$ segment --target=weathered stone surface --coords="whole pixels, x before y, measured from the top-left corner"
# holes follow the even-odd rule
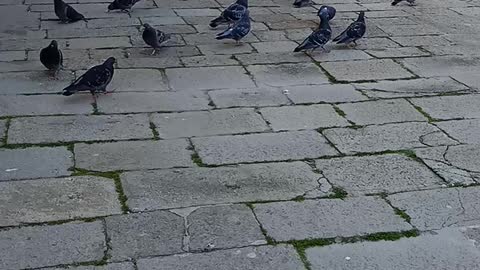
[[[25,72],[5,73],[0,73],[0,94],[20,94],[57,93],[59,92],[74,79],[73,73],[65,72],[59,72],[57,80],[49,78],[48,72],[42,70],[40,71]]]
[[[436,46],[440,44],[445,45],[449,45],[452,43],[444,37],[440,36],[398,36],[396,37],[391,37],[392,40],[402,45],[403,46]]]
[[[467,188],[450,188],[395,194],[388,197],[393,206],[405,211],[411,218],[411,223],[417,228],[421,230],[426,230],[439,229],[452,226],[473,225],[477,225],[479,221],[478,211],[480,210],[480,206],[479,202],[480,196],[480,189],[477,187],[471,187]]]
[[[108,88],[114,89],[119,92],[124,91],[163,91],[168,90],[168,85],[163,80],[161,72],[157,70],[151,69],[117,69],[111,84]]]
[[[412,227],[399,216],[395,214],[393,209],[382,199],[375,197],[358,197],[343,200],[337,199],[308,200],[301,202],[293,202],[293,201],[262,204],[255,204],[254,211],[262,227],[266,229],[268,235],[279,241],[311,239],[316,238],[330,238],[339,236],[346,237],[382,232],[399,231],[412,229]]]
[[[227,66],[238,65],[238,61],[235,60],[232,56],[226,55],[210,55],[206,56],[200,56],[182,57],[181,60],[183,64],[187,67],[191,67],[212,66]]]
[[[369,126],[357,129],[349,128],[339,128],[329,129],[322,132],[342,153],[348,154],[374,152],[378,152],[390,150],[395,150],[408,149],[420,147],[447,145],[453,145],[457,143],[451,139],[440,130],[434,126],[426,123],[403,123],[399,124],[389,124],[378,126]]]
[[[401,99],[397,100],[376,101],[344,104],[337,105],[341,110],[346,113],[346,118],[359,125],[392,123],[395,122],[418,121],[426,121],[427,119],[410,104],[406,100]]]
[[[155,57],[147,57],[146,55],[142,55],[138,58],[134,58],[134,55],[130,55],[129,58],[123,59],[118,59],[117,64],[119,68],[128,68],[126,69],[135,68],[149,68],[158,69],[174,67],[181,67],[183,66],[178,56],[173,56],[163,57],[159,59]],[[164,55],[166,50],[169,48],[176,48],[174,47],[170,47],[166,48],[161,48],[159,54]],[[151,53],[151,49],[147,50]]]
[[[0,258],[0,264],[4,270],[14,270],[28,268],[33,268],[85,262],[98,261],[102,259],[106,246],[102,223],[97,221],[89,223],[73,223],[49,226],[40,226],[19,228],[2,231],[0,233],[0,250],[2,255]]]
[[[37,118],[17,118],[12,120],[8,133],[8,143],[50,143],[76,141],[118,140],[153,138],[153,135],[149,127],[148,117],[144,115],[115,115],[89,116],[79,115],[77,116],[57,116]]]
[[[4,149],[0,150],[0,181],[20,179],[66,176],[72,174],[69,170],[73,165],[73,154],[64,147],[49,148],[31,147],[33,148],[19,149]]]
[[[205,250],[229,248],[253,245],[265,244],[266,241],[254,216],[250,208],[245,205],[231,205],[227,206],[219,206],[200,208],[192,212],[187,218],[189,234],[189,246],[190,250],[195,250],[200,251]]]
[[[243,54],[235,55],[235,58],[239,60],[243,65],[268,64],[289,63],[308,63],[312,61],[308,56],[304,54],[298,55],[294,55],[289,53],[287,54],[284,52],[271,52],[267,53],[257,53]]]
[[[416,74],[420,76],[426,76],[430,77],[437,76],[448,76],[454,73],[459,73],[468,72],[473,70],[478,71],[480,70],[480,58],[475,58],[460,56],[436,56],[425,58],[426,57],[414,58],[408,58],[401,60],[404,65],[410,70],[411,70]]]
[[[160,257],[148,259],[140,259],[137,264],[139,270],[173,270],[177,269],[192,270],[206,270],[213,269],[224,270],[239,269],[262,270],[303,270],[304,266],[294,248],[287,245],[279,245],[275,246],[248,247],[239,249],[225,250],[199,254],[186,254],[164,257]]]
[[[227,55],[238,54],[249,53],[253,51],[253,49],[248,43],[241,46],[233,45],[235,44],[221,43],[216,43],[212,44],[198,45],[198,47],[203,54],[206,55]]]
[[[276,161],[302,159],[336,155],[337,151],[327,143],[327,141],[318,133],[314,131],[303,131],[299,132],[292,132],[227,136],[196,138],[192,139],[202,161],[207,164],[227,164],[247,162],[266,161]]]
[[[1,52],[0,53],[0,61],[17,61],[26,60],[26,52],[24,51],[3,51]]]
[[[133,172],[126,172],[121,175],[122,186],[128,198],[128,205],[134,211],[145,211],[157,209],[177,208],[213,204],[245,202],[254,201],[291,199],[304,194],[308,191],[318,189],[320,185],[318,180],[322,175],[315,174],[307,164],[300,162],[290,163],[272,163],[241,165],[233,167],[199,168]]]
[[[0,120],[0,145],[1,147],[4,143],[4,139],[6,135],[7,131],[7,121],[5,120]]]
[[[165,211],[159,211],[155,212],[112,216],[105,219],[106,222],[107,234],[110,239],[110,244],[111,248],[110,253],[112,261],[119,261],[134,258],[158,255],[166,255],[179,253],[183,252],[182,247],[182,240],[184,233],[184,219],[176,214]]]
[[[475,134],[479,134],[480,130],[480,119],[474,119],[470,120],[463,120],[443,121],[434,124],[455,139],[462,143],[471,144],[480,144],[480,136],[476,136]]]
[[[320,85],[296,86],[292,86],[288,87],[287,92],[289,98],[296,104],[306,104],[324,102],[347,102],[356,101],[367,100],[368,98],[357,91],[350,85],[345,84],[339,85],[334,85],[326,84],[324,85]]]
[[[134,266],[133,263],[129,262],[124,262],[120,263],[110,263],[105,265],[93,266],[86,266],[68,267],[68,269],[75,270],[134,270]],[[66,268],[46,268],[46,270],[61,270]]]
[[[320,68],[314,64],[309,63],[307,64],[291,64],[269,65],[252,65],[247,67],[248,71],[252,74],[258,85],[273,86],[283,87],[291,85],[318,84],[323,84],[328,82],[327,78]]]
[[[292,41],[269,41],[271,42],[266,42],[252,43],[252,45],[257,51],[261,53],[280,52],[289,52],[293,51],[294,48],[298,46],[298,44]]]
[[[318,129],[317,128],[340,126],[348,126],[349,124],[346,119],[337,114],[331,105],[323,104],[318,105],[300,106],[292,106],[274,107],[264,108],[259,111],[272,128],[274,131],[289,130]]]
[[[408,191],[436,187],[440,187],[444,182],[427,167],[421,163],[405,156],[397,154],[387,154],[389,155],[356,157],[349,157],[319,160],[316,161],[316,166],[332,184],[343,188],[350,194],[356,195],[360,194],[393,193],[403,191]]]
[[[208,93],[217,108],[242,107],[261,107],[266,106],[285,105],[289,103],[289,102],[285,95],[282,94],[280,90],[273,88],[253,88],[249,89],[233,89],[219,90],[209,91]]]
[[[153,169],[179,167],[189,167],[194,165],[191,159],[192,151],[188,150],[190,144],[185,140],[163,140],[161,141],[143,141],[117,142],[98,144],[79,144],[75,145],[75,156],[76,166],[79,168],[97,171],[134,170],[139,169]]]
[[[312,265],[312,270],[328,269],[349,270],[382,269],[400,270],[407,269],[437,270],[460,269],[475,269],[480,265],[479,250],[472,242],[478,241],[478,228],[464,228],[456,229],[445,229],[433,234],[427,233],[415,238],[405,238],[395,241],[363,242],[347,244],[338,244],[322,247],[317,247],[311,248],[306,250],[307,259]]]
[[[93,217],[102,216],[121,213],[121,208],[118,200],[114,182],[110,179],[88,176],[78,176],[80,177],[46,179],[27,181],[22,181],[6,182],[0,183],[0,212],[2,219],[0,222],[0,226],[8,226],[51,221]]]
[[[428,114],[432,117],[436,119],[443,119],[466,118],[480,118],[480,95],[465,95],[461,96],[453,96],[435,97],[412,99],[412,102],[416,105],[420,107]]]
[[[330,74],[340,81],[351,81],[372,80],[393,79],[410,78],[414,76],[412,74],[398,64],[389,59],[383,59],[381,60],[364,60],[348,62],[343,61],[337,62],[329,62],[321,64]]]
[[[382,50],[380,49],[370,50],[366,50],[367,53],[372,55],[377,58],[397,58],[414,57],[429,56],[430,54],[429,52],[423,51],[415,47],[403,47],[399,48],[387,48]]]
[[[0,97],[0,116],[11,116],[34,115],[48,115],[71,114],[87,114],[93,112],[93,107],[88,103],[84,97],[80,96],[75,96],[71,98],[67,98],[63,96],[55,95],[39,95],[19,96],[4,95]]]
[[[318,51],[314,51],[311,55],[315,60],[319,62],[340,61],[362,60],[366,60],[374,58],[373,57],[360,50],[341,49],[337,50],[335,47],[335,50],[331,50],[328,54],[319,49]]]

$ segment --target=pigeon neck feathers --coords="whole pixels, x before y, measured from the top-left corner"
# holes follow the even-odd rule
[[[237,4],[246,7],[244,8],[248,8],[248,0],[237,0],[236,3]]]

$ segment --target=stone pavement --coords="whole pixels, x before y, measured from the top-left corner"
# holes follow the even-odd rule
[[[377,269],[400,270],[480,269],[480,93],[480,2],[473,0],[418,0],[418,6],[390,6],[390,0],[315,0],[315,6],[293,10],[291,0],[250,0],[253,31],[241,45],[215,40],[207,24],[230,0],[141,0],[130,13],[106,12],[107,0],[70,0],[74,7],[86,15],[88,21],[59,25],[53,12],[52,0],[1,0],[0,5],[0,215],[0,269],[152,270],[169,269],[356,270]],[[337,35],[363,10],[367,13],[368,34],[355,49],[329,44],[331,52],[293,53],[293,49],[317,24],[316,10],[324,3],[332,4],[339,11],[331,26]],[[56,94],[74,78],[111,55],[119,60],[111,88],[117,92],[101,97],[93,105],[90,95],[61,96]],[[56,38],[65,56],[65,69],[56,80],[50,79],[38,60],[39,50]],[[140,24],[147,22],[174,36],[154,57],[141,39]]]

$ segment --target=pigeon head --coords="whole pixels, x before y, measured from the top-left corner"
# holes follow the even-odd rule
[[[117,2],[118,1],[115,1],[111,3],[108,5],[108,10],[112,10],[119,9]]]
[[[143,24],[143,28],[144,27],[147,29],[152,29],[152,27],[147,23]]]
[[[248,0],[237,0],[236,2],[237,4],[245,7],[248,8]]]
[[[58,44],[56,40],[52,40],[49,46],[49,47],[53,48],[57,48],[58,46]]]
[[[107,65],[112,66],[116,63],[116,59],[113,57],[109,57],[105,62],[104,64]]]
[[[365,21],[365,12],[363,11],[361,11],[357,20],[358,21]]]

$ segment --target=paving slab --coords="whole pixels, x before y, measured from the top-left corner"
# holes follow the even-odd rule
[[[301,202],[278,202],[263,204],[254,204],[254,211],[261,225],[266,231],[268,235],[278,241],[299,240],[321,238],[346,237],[365,235],[375,233],[409,230],[413,228],[399,216],[395,214],[392,208],[382,199],[375,197],[355,197],[357,198],[335,199],[308,200]]]
[[[264,42],[252,43],[251,45],[255,48],[257,52],[263,53],[280,52],[292,52],[294,48],[298,46],[298,44],[292,41],[270,41],[268,42]]]
[[[271,161],[296,160],[336,155],[337,151],[327,143],[324,137],[314,131],[298,131],[293,132],[273,133],[227,136],[196,138],[192,139],[194,146],[203,162],[210,165],[230,164],[250,162]]]
[[[273,88],[250,88],[248,89],[233,89],[217,90],[209,91],[208,93],[213,102],[217,108],[242,107],[259,107],[281,105],[285,105],[290,103],[287,98],[279,89]]]
[[[197,56],[183,57],[181,58],[181,62],[187,67],[191,67],[212,66],[230,66],[237,65],[239,64],[237,60],[231,56],[229,55],[208,55],[204,56]]]
[[[7,230],[0,232],[0,251],[4,255],[0,257],[0,264],[4,270],[15,270],[19,269],[43,267],[86,262],[99,261],[103,258],[106,247],[105,236],[103,230],[102,222],[97,221],[89,223],[71,223],[59,225],[26,227]]]
[[[105,265],[95,266],[84,266],[68,267],[68,269],[77,270],[134,270],[134,266],[133,263],[129,262],[124,262],[120,263],[110,263]],[[61,270],[66,268],[46,268],[46,270]]]
[[[0,61],[4,61],[8,62],[13,61],[17,61],[26,60],[26,52],[22,50],[18,50],[20,51],[4,51],[0,52]]]
[[[299,162],[284,163],[269,163],[242,165],[233,167],[197,168],[177,169],[150,171],[126,172],[121,175],[122,186],[128,198],[128,206],[134,211],[144,211],[214,204],[277,200],[291,199],[303,195],[308,191],[322,188],[318,181],[322,176],[312,172],[307,164]]]
[[[301,270],[305,269],[303,264],[295,250],[292,246],[284,245],[279,245],[275,246],[248,247],[244,248],[218,251],[206,253],[194,253],[147,259],[140,259],[137,264],[139,270],[173,270],[177,269],[192,270],[206,270],[210,269],[227,270],[237,269],[264,270]]]
[[[12,226],[33,223],[95,217],[121,213],[121,208],[115,188],[114,181],[110,179],[88,176],[79,176],[79,177],[43,179],[38,180],[6,182],[0,183],[0,201],[1,203],[0,212],[3,218],[0,222],[0,226]]]
[[[257,53],[243,54],[235,55],[235,58],[239,60],[243,65],[269,64],[288,63],[309,63],[313,61],[305,54],[295,55],[289,53],[281,52],[269,52],[267,53]]]
[[[7,131],[7,120],[0,120],[0,146],[2,146],[4,144],[5,138]]]
[[[34,95],[24,96],[0,95],[0,116],[13,116],[40,115],[83,114],[88,114],[93,112],[93,108],[86,98],[82,96],[75,96],[72,98],[68,98],[58,95]]]
[[[412,99],[412,101],[415,105],[420,107],[428,114],[432,117],[436,119],[446,119],[444,120],[459,118],[480,118],[480,95],[463,95],[461,96],[455,96],[435,97]]]
[[[42,69],[38,71],[7,73],[0,73],[0,94],[4,95],[19,94],[57,93],[58,93],[74,79],[74,75],[68,72],[59,72],[57,80],[50,78],[48,72]]]
[[[291,64],[269,65],[251,65],[246,68],[253,76],[257,84],[265,86],[283,87],[292,85],[321,84],[328,83],[328,79],[321,69],[313,63],[309,63],[305,64]]]
[[[40,117],[18,118],[11,120],[11,124],[8,133],[8,143],[12,144],[37,143],[51,143],[77,141],[98,141],[154,138],[146,115],[101,115],[89,116],[79,115],[77,116],[62,116]]]
[[[111,84],[108,88],[114,89],[119,92],[124,91],[163,91],[168,90],[168,86],[163,79],[162,74],[160,71],[153,69],[116,69],[114,77]]]
[[[328,84],[323,85],[295,86],[288,87],[288,92],[286,93],[290,99],[296,104],[305,104],[327,102],[329,103],[358,101],[367,100],[368,98],[355,89],[352,85],[344,84],[340,85]]]
[[[159,255],[167,255],[171,254],[182,253],[182,241],[185,231],[183,218],[170,212],[163,211],[113,216],[105,218],[107,234],[110,240],[110,245],[111,249],[109,252],[112,261],[121,261],[135,258]]]
[[[426,76],[430,77],[437,76],[448,76],[452,74],[460,74],[464,72],[479,71],[480,69],[480,58],[476,58],[461,56],[436,56],[425,58],[426,57],[412,58],[408,58],[401,60],[405,67],[412,71],[416,74],[420,76]]]
[[[469,120],[460,120],[444,121],[434,124],[441,129],[450,136],[455,139],[462,143],[469,144],[480,144],[480,136],[476,136],[480,130],[480,119],[473,119]]]
[[[210,44],[198,45],[199,50],[205,55],[231,55],[249,53],[253,51],[253,48],[247,43],[243,44],[240,46],[235,44],[227,43],[212,43],[214,44]]]
[[[186,140],[178,139],[180,140],[143,141],[117,142],[88,144],[75,144],[75,155],[76,167],[89,170],[100,171],[132,170],[145,169],[153,169],[179,167],[189,167],[194,165],[191,159],[192,151],[187,149],[191,146]]]
[[[320,49],[309,54],[316,60],[316,61],[322,63],[322,62],[339,61],[365,60],[372,59],[373,57],[363,51],[359,50],[343,49],[339,49],[335,48],[335,50],[332,50],[328,53],[326,53]]]
[[[377,60],[368,60],[331,62],[322,63],[321,66],[338,81],[358,81],[371,80],[394,79],[412,78],[414,75],[390,59],[381,59]]]

